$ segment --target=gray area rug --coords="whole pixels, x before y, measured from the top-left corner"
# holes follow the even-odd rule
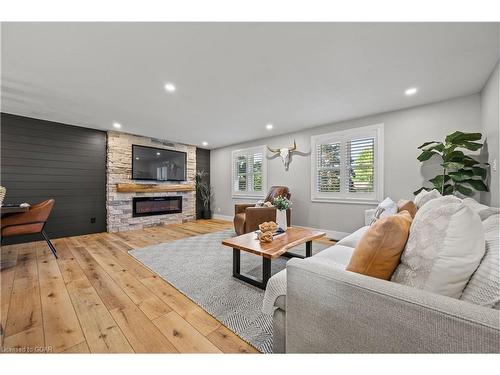
[[[264,353],[272,353],[272,316],[261,313],[264,291],[243,282],[232,277],[232,249],[221,244],[222,240],[235,236],[234,230],[226,230],[155,245],[128,251],[131,255],[171,284],[240,337]],[[250,275],[261,278],[262,272],[262,257],[241,252],[241,272]],[[272,261],[272,275],[285,268],[288,258],[280,258]],[[329,246],[313,241],[313,254]],[[299,254],[305,254],[305,244],[290,250]]]

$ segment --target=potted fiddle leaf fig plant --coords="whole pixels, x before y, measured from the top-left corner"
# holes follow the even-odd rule
[[[423,190],[429,191],[435,188],[443,195],[455,195],[459,193],[465,196],[470,196],[474,195],[475,191],[488,191],[488,187],[486,184],[489,163],[483,163],[469,155],[465,154],[463,150],[473,151],[477,151],[484,147],[482,143],[478,142],[482,137],[482,133],[468,133],[457,131],[445,137],[444,142],[434,141],[425,142],[419,148],[422,152],[417,159],[422,162],[429,160],[432,156],[437,156],[443,161],[439,164],[443,167],[442,173],[429,180],[432,184],[434,188],[423,187],[415,191],[415,196]]]

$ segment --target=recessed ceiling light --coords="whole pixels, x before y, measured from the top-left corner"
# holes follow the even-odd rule
[[[166,83],[165,86],[164,85],[166,91],[172,93],[176,91],[176,88],[174,84],[170,83]]]
[[[416,87],[412,87],[405,90],[405,95],[410,96],[415,95],[418,91],[418,89]]]
[[[203,146],[208,146],[208,142],[204,141],[202,143]]]
[[[159,156],[162,154],[159,152],[157,152],[156,155]]]
[[[137,157],[134,159],[138,160],[141,158]]]
[[[274,126],[272,125],[274,124],[269,123],[267,124],[266,125],[266,129],[268,130],[272,130]]]
[[[116,122],[114,122],[113,125],[115,128],[120,129],[122,126],[120,123]]]

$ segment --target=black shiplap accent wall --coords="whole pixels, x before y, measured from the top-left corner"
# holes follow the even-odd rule
[[[17,203],[26,202],[33,204],[51,198],[55,198],[55,206],[45,228],[51,238],[79,235],[106,231],[106,133],[101,131],[31,118],[1,113],[1,185],[7,188],[5,203]],[[5,239],[6,244],[40,239],[36,237],[29,237]]]
[[[210,150],[200,148],[196,148],[196,173],[203,170],[209,174],[203,179],[210,184]],[[198,219],[201,218],[201,212],[203,209],[203,204],[198,192],[197,191],[196,198],[196,216]]]

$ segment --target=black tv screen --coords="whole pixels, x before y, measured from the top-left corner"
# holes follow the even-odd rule
[[[176,151],[150,147],[134,145],[132,147],[132,179],[139,180],[174,181],[182,181],[186,180],[186,160],[187,156],[185,152]]]

